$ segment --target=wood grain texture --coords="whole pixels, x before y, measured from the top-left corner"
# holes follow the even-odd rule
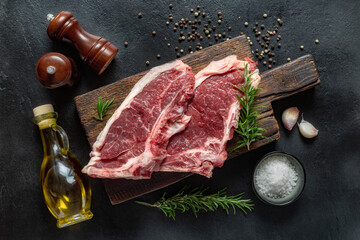
[[[265,134],[266,138],[260,140],[252,144],[250,150],[255,149],[274,141],[280,138],[278,124],[274,116],[271,104],[272,101],[284,98],[299,92],[304,91],[318,85],[320,81],[312,55],[306,55],[289,63],[265,72],[261,76],[262,79],[260,85],[259,97],[256,104],[262,106],[259,120],[263,127],[267,130]],[[135,84],[147,72],[143,72],[138,74],[128,77],[98,89],[76,97],[75,102],[80,119],[85,130],[90,146],[94,143],[97,136],[106,124],[106,120],[102,122],[97,121],[91,117],[96,114],[96,105],[97,99],[100,95],[107,100],[115,97],[115,103],[110,111],[115,111],[120,105]],[[191,175],[191,173],[153,173],[152,179],[146,180],[104,179],[104,184],[109,197],[112,204],[117,204],[130,199],[172,184]],[[252,56],[248,43],[245,36],[240,36],[235,38],[186,56],[180,59],[185,63],[192,67],[195,74],[205,67],[213,60],[219,60],[229,55],[235,54],[240,59]],[[228,159],[236,157],[243,153],[247,152],[246,147],[232,152],[228,154]],[[235,144],[238,139],[235,133],[233,139],[226,144],[229,151]]]

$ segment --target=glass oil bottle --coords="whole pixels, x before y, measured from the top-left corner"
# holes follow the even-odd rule
[[[51,104],[45,104],[37,107],[33,109],[34,115],[34,123],[39,126],[44,152],[44,156],[41,168],[40,177],[42,190],[47,207],[52,214],[57,220],[57,227],[61,228],[90,219],[94,216],[90,210],[91,202],[91,189],[87,176],[81,172],[82,166],[75,156],[69,150],[69,143],[68,138],[64,130],[56,124],[57,115]]]

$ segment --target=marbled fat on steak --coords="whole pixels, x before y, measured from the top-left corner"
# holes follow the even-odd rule
[[[158,168],[167,155],[166,147],[171,136],[183,130],[192,118],[184,114],[193,96],[195,79],[190,67],[180,61],[176,61],[152,69],[141,79],[137,83],[127,97],[109,120],[92,147],[91,158],[88,164],[84,167],[82,171],[93,177],[106,178],[146,179],[151,177],[151,173]]]
[[[211,177],[213,168],[222,166],[227,157],[226,146],[227,141],[233,137],[234,130],[237,125],[236,120],[240,110],[240,105],[236,95],[241,93],[232,85],[239,85],[244,84],[243,74],[245,63],[248,63],[248,68],[250,73],[254,72],[251,79],[254,86],[258,85],[260,78],[256,63],[247,58],[243,61],[237,60],[236,56],[230,56],[218,61],[212,62],[195,76],[195,95],[188,107],[186,114],[191,116],[191,120],[186,129],[172,137],[167,148],[167,157],[161,164],[160,171],[191,172],[203,175],[207,177]]]

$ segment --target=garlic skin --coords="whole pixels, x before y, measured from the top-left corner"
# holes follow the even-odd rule
[[[319,131],[310,123],[306,121],[302,118],[302,122],[301,120],[300,125],[298,122],[298,126],[301,134],[306,138],[313,138],[317,136]]]
[[[282,121],[284,126],[287,130],[291,131],[297,122],[299,115],[300,110],[296,107],[292,107],[287,109],[282,113]]]

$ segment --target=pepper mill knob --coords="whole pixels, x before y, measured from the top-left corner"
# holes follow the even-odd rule
[[[114,58],[118,52],[118,48],[109,42],[104,38],[87,33],[69,11],[63,11],[54,16],[48,13],[47,18],[50,23],[47,29],[48,36],[53,40],[57,40],[68,43],[76,48],[82,60],[98,73],[99,75],[104,71]]]
[[[42,56],[38,61],[36,67],[36,74],[38,79],[41,84],[50,89],[58,88],[65,85],[72,86],[79,77],[79,73],[76,64],[74,60],[63,55],[59,53],[54,52],[50,52]]]

